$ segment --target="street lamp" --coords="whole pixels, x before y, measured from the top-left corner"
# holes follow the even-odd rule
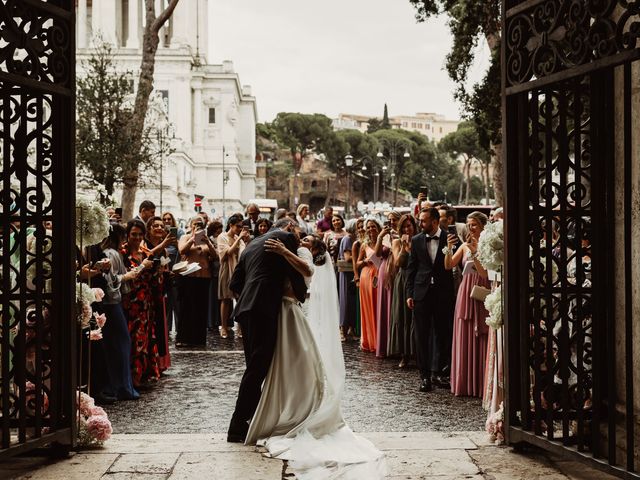
[[[395,174],[397,163],[397,156],[400,149],[404,150],[403,156],[405,163],[410,157],[408,142],[397,140],[389,140],[385,138],[381,138],[380,141],[384,147],[388,150],[391,162],[390,163],[391,171]],[[395,207],[397,204],[398,182],[398,175],[392,175],[391,177],[393,182],[394,194],[393,203]],[[384,160],[384,155],[380,150],[377,155],[380,160]],[[386,170],[386,165],[383,165],[383,170]]]
[[[347,168],[347,186],[346,201],[345,216],[348,217],[350,210],[350,201],[351,179],[351,169],[353,165],[353,157],[350,153],[345,156],[345,164]]]

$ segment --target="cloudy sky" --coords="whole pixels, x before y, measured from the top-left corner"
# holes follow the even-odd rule
[[[388,104],[390,115],[436,112],[445,114],[449,118],[459,118],[459,108],[452,98],[453,87],[443,68],[445,56],[452,42],[444,19],[436,19],[424,24],[415,23],[413,7],[405,0],[209,0],[210,32],[209,62],[215,64],[227,59],[233,61],[242,83],[251,85],[257,99],[260,121],[271,121],[279,111],[293,111],[305,113],[323,113],[332,117],[342,113],[381,115],[384,103]],[[479,47],[473,77],[479,79],[488,61],[488,52]]]

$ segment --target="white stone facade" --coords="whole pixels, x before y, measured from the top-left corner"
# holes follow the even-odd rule
[[[154,94],[163,98],[168,119],[173,128],[169,138],[174,152],[162,162],[162,203],[160,192],[160,159],[148,187],[139,189],[136,199],[136,208],[140,201],[148,199],[156,203],[159,215],[161,202],[163,211],[171,211],[178,218],[187,219],[194,214],[194,195],[203,195],[203,210],[215,217],[222,216],[224,203],[226,216],[243,209],[248,200],[255,197],[256,173],[255,127],[257,120],[256,101],[249,86],[243,86],[230,60],[218,65],[207,64],[208,0],[189,0],[179,2],[171,19],[162,31],[160,45],[156,55],[154,79]],[[77,0],[77,19],[78,75],[82,75],[82,60],[90,56],[96,35],[114,45],[115,59],[120,70],[134,72],[133,78],[136,83],[140,66],[144,13],[144,0]],[[167,4],[167,0],[156,0],[156,12]],[[223,186],[224,171],[228,180]]]

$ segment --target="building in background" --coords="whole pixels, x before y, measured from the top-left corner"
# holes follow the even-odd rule
[[[202,209],[213,216],[223,216],[223,206],[226,216],[243,208],[247,201],[256,196],[256,164],[255,127],[257,120],[256,100],[249,86],[242,85],[231,61],[225,61],[220,64],[208,64],[207,60],[209,0],[190,0],[179,2],[172,17],[161,31],[159,47],[156,55],[154,79],[154,98],[161,98],[167,122],[158,122],[163,132],[163,140],[170,142],[173,153],[162,160],[158,157],[158,169],[148,176],[147,185],[137,191],[136,205],[145,198],[154,201],[160,211],[160,202],[164,211],[172,211],[177,217],[185,219],[194,214],[194,195],[203,196]],[[133,82],[137,82],[141,59],[141,50],[144,25],[144,0],[77,0],[76,21],[78,75],[82,76],[82,61],[90,56],[95,41],[99,38],[114,45],[114,58],[120,70],[133,72]],[[166,6],[167,0],[156,0],[157,10]]]
[[[392,116],[388,118],[392,129],[403,129],[420,133],[437,143],[446,135],[457,130],[460,120],[447,120],[444,115],[433,113],[417,113],[414,115],[408,115]],[[355,129],[365,133],[369,125],[369,122],[373,117],[381,121],[383,117],[348,114],[340,114],[337,119],[333,119],[333,130]]]

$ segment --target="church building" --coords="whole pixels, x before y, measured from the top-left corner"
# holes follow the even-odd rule
[[[160,33],[160,44],[155,59],[154,91],[150,105],[151,114],[158,117],[157,126],[164,142],[168,142],[172,151],[170,155],[158,155],[156,170],[142,173],[147,180],[137,193],[136,206],[144,199],[153,200],[159,211],[171,211],[178,218],[187,219],[194,214],[195,196],[202,197],[202,210],[214,217],[227,216],[242,209],[248,200],[255,197],[256,171],[255,159],[256,155],[255,128],[257,117],[256,101],[249,86],[242,85],[231,61],[214,64],[208,64],[208,20],[209,0],[182,0]],[[97,42],[104,41],[113,45],[114,59],[119,70],[132,72],[134,85],[138,80],[145,19],[144,0],[76,0],[78,75],[82,76],[83,60],[88,58]],[[156,0],[156,13],[167,6],[167,0]],[[116,201],[121,197],[116,191]]]

